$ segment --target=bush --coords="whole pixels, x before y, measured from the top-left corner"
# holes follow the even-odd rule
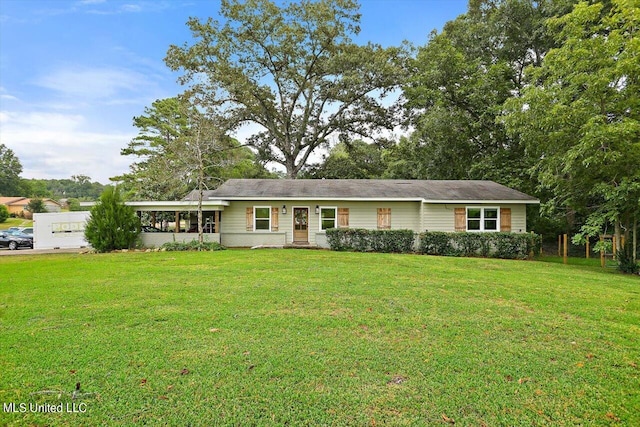
[[[617,254],[618,268],[621,272],[631,274],[637,274],[640,270],[640,264],[639,264],[633,260],[633,245],[629,242],[623,246]]]
[[[98,202],[91,210],[91,215],[85,228],[85,238],[97,252],[106,252],[121,249],[127,249],[132,248],[137,240],[140,230],[140,222],[134,211],[131,207],[125,205],[117,188],[107,187],[102,194]]]
[[[451,242],[450,233],[442,232],[426,232],[419,235],[419,252],[431,255],[454,255],[453,247]]]
[[[6,221],[9,217],[10,215],[7,206],[3,205],[0,205],[0,223],[2,223]]]
[[[170,251],[215,251],[227,249],[225,247],[216,242],[203,242],[201,245],[197,240],[193,240],[189,242],[167,242],[161,246],[161,250]]]
[[[337,251],[352,251],[363,252],[404,253],[412,252],[414,247],[415,237],[413,230],[378,230],[356,229],[340,229],[335,228],[326,230],[327,239],[331,249]]]
[[[477,256],[510,259],[526,259],[530,253],[537,253],[541,237],[535,234],[517,233],[480,233],[458,232],[424,232],[419,235],[419,252],[430,255],[459,256]]]

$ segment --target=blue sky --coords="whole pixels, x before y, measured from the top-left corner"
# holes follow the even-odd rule
[[[138,132],[132,125],[133,117],[141,114],[154,100],[178,95],[183,89],[176,82],[177,74],[170,71],[163,62],[169,45],[194,41],[185,24],[189,16],[218,18],[219,0],[0,0],[0,142],[12,149],[22,162],[24,178],[60,179],[82,174],[106,184],[109,178],[127,171],[132,159],[118,154]],[[386,46],[398,45],[405,39],[417,46],[424,45],[433,29],[441,30],[443,25],[466,11],[467,0],[361,0],[361,34],[355,39],[362,44],[369,41]],[[245,129],[235,136],[242,141],[249,130]]]

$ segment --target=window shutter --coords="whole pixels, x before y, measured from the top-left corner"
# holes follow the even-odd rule
[[[503,232],[510,232],[511,230],[511,208],[501,208],[500,211],[500,231]]]
[[[247,207],[246,210],[246,231],[253,231],[253,207]]]
[[[378,214],[377,223],[378,229],[390,229],[391,227],[391,208],[378,208]]]
[[[272,207],[271,210],[271,231],[278,231],[279,227],[278,214],[278,207]]]
[[[464,208],[455,208],[454,210],[455,222],[455,231],[466,231],[466,209]]]
[[[338,215],[338,222],[337,227],[340,228],[348,228],[349,226],[349,208],[338,208],[337,217]]]

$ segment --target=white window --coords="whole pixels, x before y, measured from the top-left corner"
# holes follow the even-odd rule
[[[254,209],[254,230],[258,230],[271,231],[271,206],[266,206],[262,207],[256,206]]]
[[[337,207],[320,207],[320,230],[323,231],[332,228],[337,228]]]
[[[499,208],[495,207],[467,207],[466,210],[467,231],[500,231],[499,222]]]

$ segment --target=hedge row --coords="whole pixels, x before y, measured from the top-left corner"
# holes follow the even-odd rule
[[[220,244],[216,242],[208,242],[206,241],[201,244],[197,240],[193,240],[189,242],[168,242],[163,244],[159,249],[166,251],[215,251],[227,249]]]
[[[406,253],[414,251],[414,244],[415,238],[413,230],[378,230],[356,229],[342,229],[335,228],[328,229],[326,233],[328,242],[332,250],[341,251],[373,252],[396,253]]]
[[[334,229],[327,230],[327,239],[331,249],[339,251],[378,252],[390,252],[401,253],[416,252],[431,255],[454,256],[475,256],[510,259],[526,259],[532,252],[536,253],[540,245],[541,236],[533,234],[515,233],[482,233],[460,232],[425,232],[417,235],[411,230],[377,230],[355,229]]]
[[[459,256],[477,256],[508,259],[527,259],[531,253],[537,253],[540,246],[541,236],[535,234],[519,233],[482,233],[460,232],[424,232],[419,235],[418,252],[430,255]]]

